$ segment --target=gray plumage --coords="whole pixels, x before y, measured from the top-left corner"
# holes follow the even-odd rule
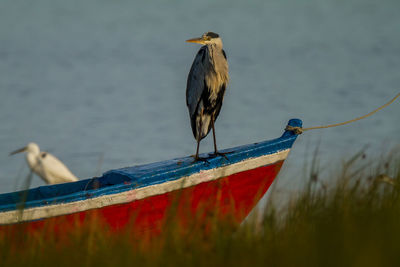
[[[197,142],[196,159],[198,159],[198,151],[200,140],[204,138],[209,132],[213,128],[214,145],[215,153],[219,154],[216,147],[214,123],[218,116],[221,109],[226,88],[229,81],[228,66],[226,55],[224,51],[221,38],[216,33],[208,32],[197,38],[186,41],[204,44],[197,53],[188,76],[186,94],[186,101],[189,112],[193,134]]]

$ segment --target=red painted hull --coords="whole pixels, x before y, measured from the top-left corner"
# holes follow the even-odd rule
[[[273,164],[238,173],[212,181],[201,183],[197,185],[159,195],[152,196],[132,202],[83,211],[72,214],[23,223],[19,225],[1,226],[2,229],[13,227],[23,228],[32,231],[42,230],[43,228],[66,232],[73,229],[78,225],[82,226],[89,225],[95,221],[96,224],[105,225],[112,231],[117,231],[129,228],[138,233],[159,233],[167,219],[173,217],[179,220],[180,226],[195,223],[207,224],[213,218],[224,219],[235,224],[241,223],[266,192],[274,180],[282,165],[283,160]]]

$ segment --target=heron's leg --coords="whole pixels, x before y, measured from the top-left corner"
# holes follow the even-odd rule
[[[214,117],[213,115],[211,119],[212,127],[213,134],[214,148],[214,153],[217,154],[218,152],[216,142],[215,128],[214,125]]]
[[[196,153],[194,157],[194,162],[201,161],[205,161],[203,162],[209,163],[206,158],[203,158],[199,157],[199,147],[201,139],[200,136],[200,131],[197,135],[196,139],[197,143]],[[201,129],[201,119],[200,122],[199,129]]]
[[[232,152],[227,152],[223,153],[218,151],[216,143],[215,127],[214,124],[214,117],[213,115],[211,119],[213,135],[214,147],[214,154],[217,156],[221,156],[228,160],[229,160],[227,156],[225,155],[230,153]]]
[[[200,139],[198,134],[197,139],[197,147],[195,156],[195,160],[198,160],[199,158],[198,156],[199,152]]]

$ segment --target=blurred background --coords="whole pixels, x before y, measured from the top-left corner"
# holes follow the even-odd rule
[[[82,179],[93,177],[111,169],[164,160],[194,154],[196,144],[191,131],[185,100],[186,79],[194,57],[200,46],[185,43],[186,39],[199,36],[206,31],[218,32],[222,38],[230,67],[230,82],[221,113],[216,124],[217,141],[221,149],[279,137],[290,118],[302,118],[305,127],[341,122],[367,113],[388,101],[400,91],[400,2],[396,0],[316,0],[194,1],[60,0],[44,0],[26,1],[2,0],[0,4],[0,193],[20,189],[29,170],[22,155],[9,157],[8,153],[33,141],[62,160],[74,174]],[[343,158],[348,158],[368,145],[367,157],[374,158],[400,145],[399,123],[400,105],[398,101],[389,107],[369,118],[347,126],[307,132],[299,137],[279,177],[277,186],[284,193],[289,193],[302,186],[302,175],[305,163],[310,162],[317,147],[321,169],[326,172],[334,170]],[[201,152],[213,151],[211,134],[201,144]],[[32,182],[32,186],[44,185],[37,176]]]

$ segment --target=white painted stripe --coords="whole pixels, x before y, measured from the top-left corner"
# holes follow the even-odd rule
[[[291,149],[287,149],[276,153],[255,158],[250,158],[237,163],[213,169],[203,171],[171,181],[135,189],[110,195],[101,196],[79,201],[30,208],[24,210],[22,216],[20,211],[16,210],[0,212],[0,224],[10,224],[25,221],[33,220],[74,213],[103,207],[111,205],[126,203],[145,198],[166,193],[179,189],[185,188],[231,175],[237,173],[272,164],[285,159]]]

